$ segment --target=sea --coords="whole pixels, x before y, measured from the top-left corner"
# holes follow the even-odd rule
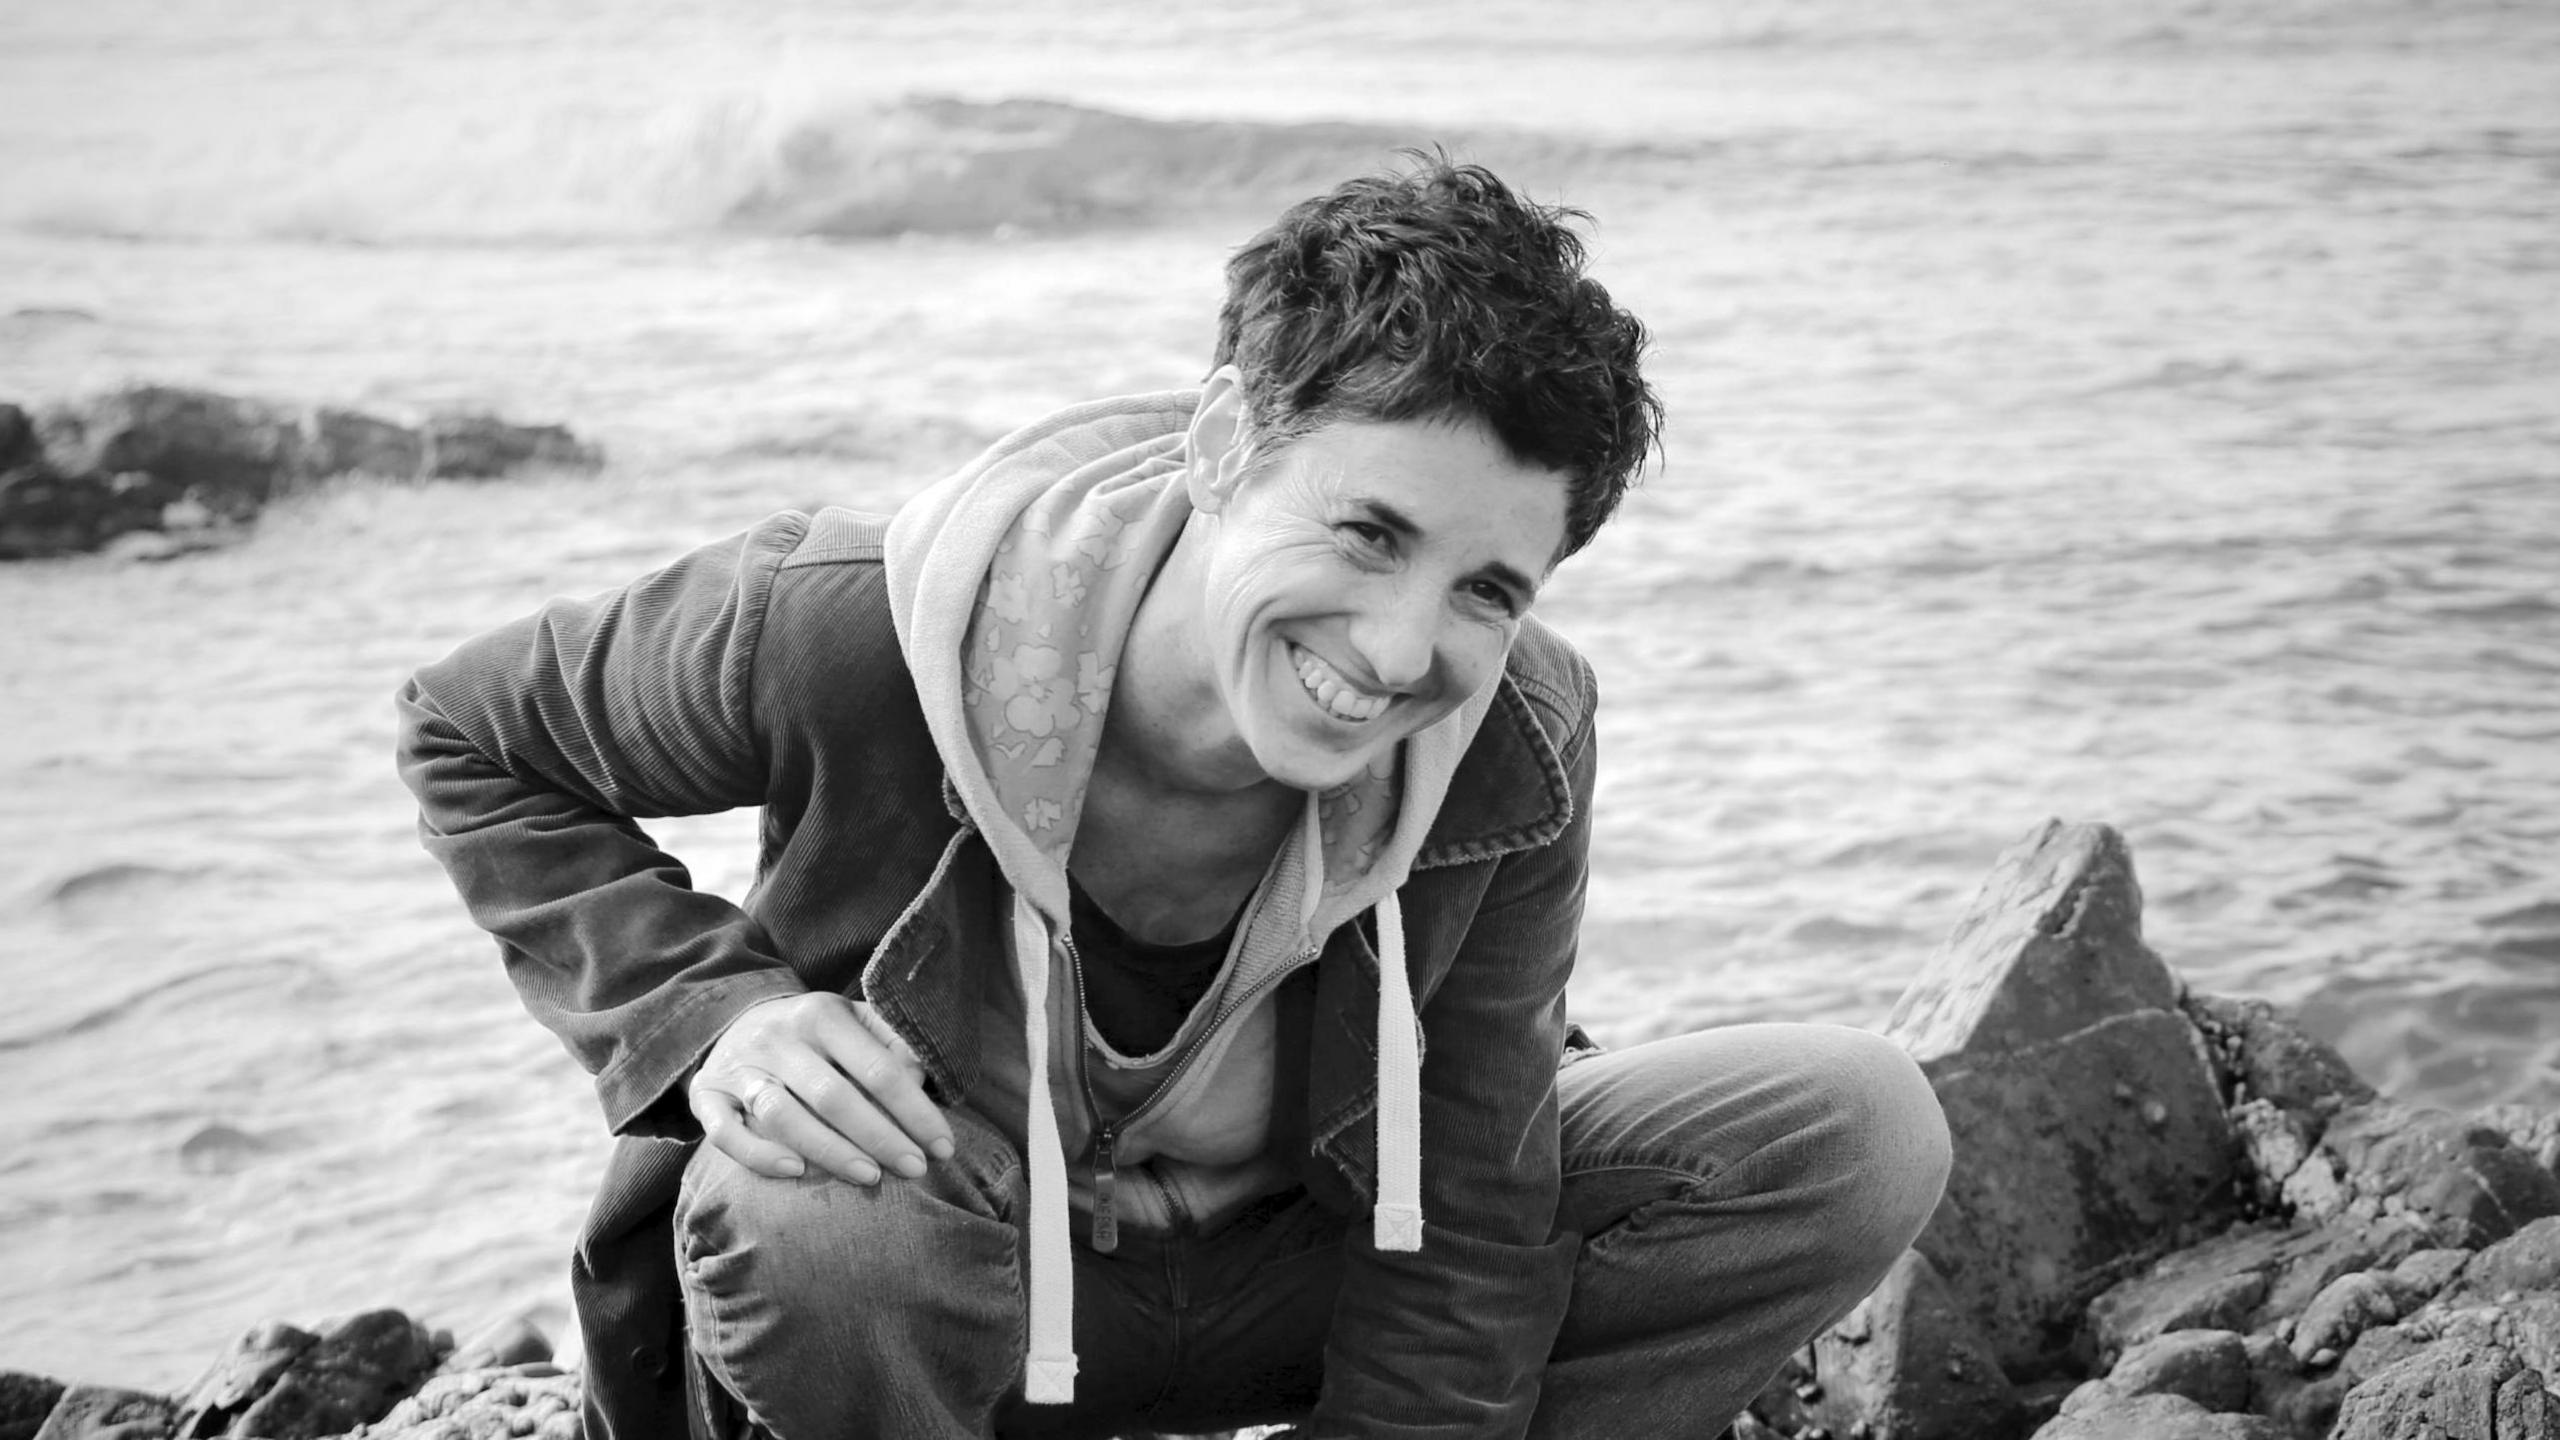
[[[92,556],[0,565],[0,1366],[173,1389],[251,1325],[393,1305],[460,1332],[523,1311],[569,1344],[565,1257],[609,1143],[585,1077],[531,1020],[427,856],[391,764],[392,694],[410,669],[550,596],[600,591],[782,507],[890,507],[1005,431],[1072,401],[1194,383],[1206,369],[1224,258],[1287,203],[1421,146],[1487,164],[1538,199],[1585,209],[1594,273],[1652,329],[1651,371],[1671,411],[1660,464],[1539,606],[1595,663],[1603,693],[1596,849],[1573,1013],[1611,1044],[1763,1017],[1878,1025],[2004,850],[2050,817],[2117,826],[2137,856],[2149,940],[2196,988],[2281,1002],[2391,1095],[2443,1107],[2560,1106],[2560,14],[2544,0],[1723,0],[1271,0],[1244,7],[1092,0],[5,0],[0,34],[0,398],[35,406],[150,382],[410,418],[455,406],[568,425],[607,451],[602,470],[479,483],[326,482],[272,507],[242,544],[153,565]],[[703,887],[737,895],[751,878],[751,816],[654,825]]]

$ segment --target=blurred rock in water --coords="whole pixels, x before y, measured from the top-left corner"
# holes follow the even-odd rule
[[[16,405],[0,404],[0,560],[85,552],[141,531],[169,537],[165,542],[128,542],[125,558],[162,559],[201,547],[252,518],[273,499],[313,480],[339,474],[368,474],[392,479],[491,478],[529,467],[588,469],[601,464],[601,454],[559,425],[517,425],[490,415],[454,412],[434,414],[415,429],[363,413],[333,409],[310,410],[196,390],[142,385],[30,416]]]

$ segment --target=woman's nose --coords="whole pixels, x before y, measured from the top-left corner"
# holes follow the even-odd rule
[[[1431,672],[1436,654],[1441,608],[1425,587],[1412,585],[1386,586],[1355,625],[1351,639],[1375,680],[1385,687],[1402,689],[1417,685]]]

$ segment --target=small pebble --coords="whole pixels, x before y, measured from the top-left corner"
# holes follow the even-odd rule
[[[2340,1357],[2338,1351],[2333,1347],[2322,1347],[2309,1356],[2308,1365],[2314,1369],[2326,1369],[2335,1365]]]

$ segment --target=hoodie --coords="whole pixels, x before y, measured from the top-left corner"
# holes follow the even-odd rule
[[[904,505],[888,528],[885,561],[892,619],[949,785],[994,856],[1005,882],[1011,983],[985,1018],[982,1059],[992,1085],[983,1107],[1023,1146],[1029,1171],[1029,1337],[1024,1390],[1034,1404],[1073,1398],[1071,1215],[1106,1250],[1123,1224],[1158,1229],[1176,1210],[1205,1222],[1289,1183],[1290,1167],[1264,1145],[1274,1051],[1271,997],[1285,977],[1313,960],[1335,928],[1373,909],[1381,971],[1378,1014],[1379,1178],[1373,1241],[1382,1251],[1420,1249],[1419,1041],[1395,896],[1494,696],[1490,685],[1343,787],[1307,797],[1297,827],[1271,859],[1211,990],[1163,1050],[1145,1057],[1116,1052],[1085,1013],[1065,879],[1124,644],[1150,581],[1189,523],[1185,444],[1196,391],[1105,400],[1070,409],[1008,436],[972,465]]]

